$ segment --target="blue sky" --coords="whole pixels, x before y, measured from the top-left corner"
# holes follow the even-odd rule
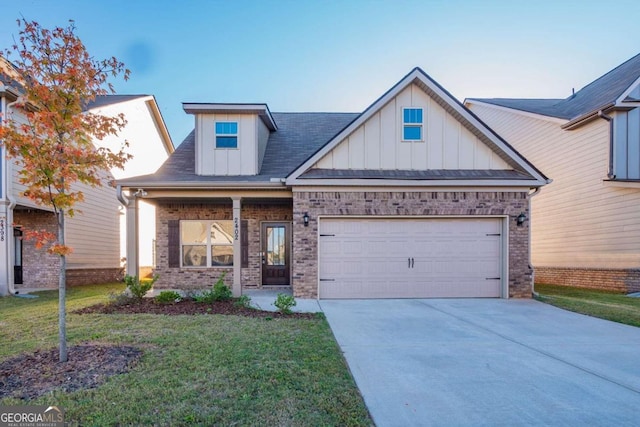
[[[15,20],[21,16],[50,28],[66,25],[69,19],[75,20],[78,34],[95,58],[118,57],[133,71],[130,81],[116,83],[117,93],[143,93],[155,95],[176,146],[193,127],[193,117],[182,112],[182,102],[266,102],[272,111],[362,111],[414,67],[419,66],[460,100],[470,97],[503,97],[562,98],[640,52],[640,1],[542,0],[528,1],[417,0],[375,1],[338,0],[226,1],[185,0],[0,0],[0,47],[7,47],[18,32]]]

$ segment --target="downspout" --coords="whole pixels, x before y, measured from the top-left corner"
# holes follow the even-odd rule
[[[7,161],[4,168],[3,173],[4,176],[1,178],[5,179],[5,188],[6,192],[5,197],[9,203],[8,208],[8,213],[11,212],[11,228],[13,231],[13,211],[17,203],[10,197],[10,193],[11,193],[9,184],[11,179],[11,176],[9,167],[11,163]],[[8,290],[10,294],[15,295],[19,292],[15,290],[15,279],[14,274],[10,274],[10,279],[8,285]],[[15,264],[15,241],[12,246],[12,253],[9,257],[9,264]],[[7,112],[7,117],[9,114],[9,109],[14,107],[12,106],[20,101],[17,98],[16,100],[6,105],[5,111]],[[6,154],[3,158],[6,159]],[[14,268],[10,265],[9,267]],[[10,234],[13,236],[13,233]],[[3,147],[3,151],[5,151]]]
[[[609,123],[609,160],[607,176],[610,179],[615,179],[616,176],[613,172],[614,143],[614,138],[613,134],[614,130],[613,117],[606,115],[602,110],[598,110],[598,117],[599,117],[605,120]]]
[[[532,254],[531,221],[529,221],[528,234],[528,244],[529,248],[528,253],[528,265],[532,272],[532,293],[535,298],[539,296],[535,289],[535,270],[532,264]],[[529,216],[531,217],[532,212],[531,199],[540,192],[541,187],[536,187],[532,193],[529,193],[528,202],[528,206]],[[550,179],[547,183],[548,184],[550,183]]]

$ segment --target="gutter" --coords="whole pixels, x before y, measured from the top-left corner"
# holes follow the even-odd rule
[[[609,157],[607,177],[610,179],[615,179],[616,176],[613,172],[614,143],[614,138],[613,134],[614,130],[613,118],[610,116],[605,114],[602,110],[598,110],[597,116],[605,120],[609,123]]]
[[[572,130],[583,124],[587,122],[595,119],[602,116],[600,114],[604,111],[609,109],[615,106],[614,102],[606,105],[585,115],[582,115],[576,118],[571,120],[565,124],[561,126],[562,129],[567,130]]]
[[[134,183],[117,184],[117,188],[125,187],[128,188],[144,188],[148,190],[157,189],[178,189],[187,190],[192,189],[213,188],[218,189],[222,188],[237,189],[245,189],[258,190],[263,189],[286,188],[285,184],[279,180],[274,182],[219,182],[190,182],[178,183],[174,182],[140,183]]]

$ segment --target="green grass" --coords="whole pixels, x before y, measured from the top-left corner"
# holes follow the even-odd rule
[[[568,310],[600,318],[630,325],[640,327],[640,298],[632,298],[618,292],[549,285],[536,285],[535,289],[539,294],[538,300]]]
[[[11,398],[0,400],[0,405],[37,404],[62,406],[71,425],[258,425],[263,426],[372,425],[367,411],[324,317],[309,320],[297,319],[276,319],[270,320],[218,315],[176,316],[148,315],[79,315],[68,313],[69,345],[91,341],[95,342],[134,345],[144,349],[144,357],[132,371],[111,378],[99,388],[68,393],[58,391],[28,402]],[[55,347],[57,342],[57,292],[43,292],[38,299],[0,298],[0,360],[25,352]],[[107,300],[108,292],[123,290],[123,285],[112,284],[68,289],[68,311]]]

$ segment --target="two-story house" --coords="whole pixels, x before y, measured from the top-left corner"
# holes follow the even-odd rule
[[[18,173],[20,165],[12,159],[7,159],[2,148],[0,155],[0,295],[36,289],[58,288],[59,257],[49,254],[43,249],[36,249],[34,241],[23,239],[23,229],[46,229],[55,233],[57,229],[56,219],[47,208],[37,205],[22,194],[25,188],[19,181]],[[86,199],[76,206],[78,213],[66,220],[66,242],[74,251],[67,258],[67,284],[74,285],[120,280],[123,272],[122,259],[124,250],[121,246],[121,223],[126,212],[116,198],[116,189],[107,185],[96,188],[78,184]],[[117,150],[125,139],[131,144],[127,150],[134,158],[127,163],[125,171],[117,169],[109,172],[106,180],[141,174],[155,170],[174,150],[172,142],[154,97],[149,95],[105,95],[97,98],[87,109],[105,115],[124,113],[128,123],[117,137],[112,136],[95,142],[96,146],[105,146]],[[3,120],[23,120],[22,111],[13,105],[20,95],[21,88],[18,76],[10,63],[2,59],[0,78],[0,107]],[[145,220],[141,228],[140,245],[145,263],[152,264],[152,243],[155,231],[153,205],[142,204],[140,209]]]
[[[224,273],[236,296],[250,288],[291,287],[295,296],[317,298],[456,297],[530,297],[533,289],[529,264],[529,194],[548,182],[544,175],[430,77],[417,67],[361,113],[272,113],[266,104],[184,103],[184,110],[195,117],[195,128],[156,173],[117,181],[121,195],[129,204],[129,230],[134,231],[137,200],[155,203],[157,215],[157,288],[200,289],[209,287]]]
[[[510,142],[520,152],[542,169],[554,181],[532,200],[532,256],[536,283],[608,288],[630,292],[640,290],[640,55],[637,55],[589,84],[565,99],[466,99],[465,105]]]

